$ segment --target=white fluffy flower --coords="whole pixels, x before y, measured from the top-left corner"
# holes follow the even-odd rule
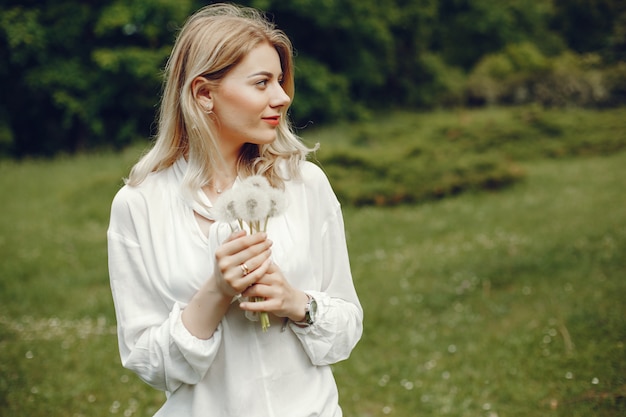
[[[243,192],[240,198],[235,199],[235,210],[242,220],[248,223],[254,222],[263,221],[268,217],[270,210],[270,200],[267,191],[253,186],[251,187],[240,187],[239,191]]]
[[[213,207],[213,214],[216,220],[222,222],[229,223],[236,220],[240,218],[236,210],[236,206],[235,201],[236,193],[231,189],[224,192],[217,200]]]
[[[224,192],[217,200],[212,210],[216,220],[221,222],[230,223],[237,220],[242,228],[244,223],[247,223],[251,233],[261,231],[265,231],[269,218],[277,216],[283,213],[286,207],[284,194],[281,190],[271,187],[267,179],[262,176],[256,175],[247,178],[242,181],[236,186]]]
[[[255,175],[248,177],[243,180],[241,185],[245,187],[251,186],[254,187],[266,190],[269,189],[273,189],[270,185],[268,180],[264,177],[260,175]]]
[[[282,214],[286,208],[286,200],[282,191],[272,187],[270,187],[268,191],[268,196],[270,203],[270,209],[267,217],[275,217]]]

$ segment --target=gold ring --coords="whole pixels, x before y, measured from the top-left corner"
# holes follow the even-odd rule
[[[244,276],[248,275],[250,271],[249,270],[248,266],[244,263],[243,262],[240,266],[241,270],[242,268],[243,276]]]

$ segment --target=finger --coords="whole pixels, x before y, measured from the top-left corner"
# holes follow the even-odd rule
[[[263,280],[267,273],[268,267],[271,263],[271,258],[270,260],[269,255],[267,258],[263,259],[261,263],[251,272],[247,275],[243,277],[246,282],[249,282],[248,287],[258,283]]]
[[[244,263],[247,263],[248,269],[253,269],[251,264],[247,262],[251,259],[269,250],[272,244],[272,242],[268,239],[262,240],[252,244],[252,246],[247,246],[244,241],[242,245],[235,243],[244,239],[247,237],[242,237],[234,241],[230,242],[221,246],[216,252],[216,259],[219,267],[222,273],[226,273],[230,268],[237,268]]]
[[[224,264],[228,263],[227,267],[240,268],[240,271],[244,276],[255,270],[269,258],[271,257],[271,242],[266,241],[253,246],[252,246],[225,259],[224,260]]]
[[[264,264],[271,258],[272,253],[270,249],[263,250],[263,252],[253,255],[240,265],[243,272],[248,272],[243,274],[244,276],[248,273],[255,272]],[[265,274],[270,265],[269,264],[261,271],[261,275]]]
[[[258,282],[266,273],[268,268],[271,263],[271,252],[268,251],[259,257],[260,263],[256,264],[257,260],[251,261],[254,262],[255,267],[252,271],[246,262],[249,272],[244,275],[244,269],[241,265],[230,268],[224,275],[224,280],[228,282],[230,286],[237,293],[241,293]]]
[[[229,236],[225,239],[223,243],[226,243],[234,240],[244,236],[247,234],[245,230],[239,230],[235,232],[234,232]]]
[[[233,235],[233,239],[223,244],[222,247],[227,254],[232,254],[243,251],[247,248],[267,241],[267,234],[263,233],[257,233],[250,235],[245,234],[245,232],[238,232],[237,234]],[[238,233],[244,233],[242,235]]]
[[[276,311],[276,301],[271,299],[268,299],[260,301],[245,301],[240,303],[239,306],[242,310],[261,312],[272,312]]]

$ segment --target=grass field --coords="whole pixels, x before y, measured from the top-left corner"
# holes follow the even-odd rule
[[[626,416],[626,153],[619,146],[609,155],[576,153],[553,160],[549,154],[519,159],[525,175],[509,187],[493,192],[470,191],[438,200],[392,207],[344,207],[354,277],[366,314],[364,337],[349,360],[334,366],[345,417],[483,416],[488,417],[569,416]],[[47,161],[0,162],[0,190],[2,197],[0,234],[0,416],[23,417],[62,416],[151,416],[163,401],[163,395],[147,387],[119,364],[113,311],[106,267],[106,231],[110,200],[140,151],[136,147],[121,154],[86,155]],[[626,141],[626,132],[616,131],[618,143]],[[326,147],[323,130],[316,138]]]

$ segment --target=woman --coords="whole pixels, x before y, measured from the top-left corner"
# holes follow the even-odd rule
[[[168,63],[159,119],[159,129],[154,146],[133,168],[126,183],[113,200],[108,236],[110,277],[118,324],[119,347],[123,365],[137,373],[148,384],[167,393],[167,400],[156,416],[290,416],[341,416],[337,390],[329,365],[347,358],[362,334],[362,311],[352,282],[340,206],[323,172],[305,159],[308,152],[290,129],[286,113],[294,94],[292,48],[288,38],[254,10],[221,4],[201,9],[187,21],[178,37]],[[271,185],[284,191],[287,207],[282,214],[271,219],[266,233],[231,232],[231,225],[216,220],[212,208],[224,190],[240,186],[242,180],[253,175],[263,175]],[[244,313],[268,313],[271,325],[266,333]],[[237,302],[259,296],[263,302]]]

